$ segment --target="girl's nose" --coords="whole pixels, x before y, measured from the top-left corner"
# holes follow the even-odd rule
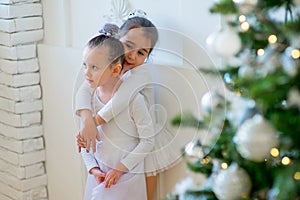
[[[89,77],[90,75],[90,71],[87,67],[87,69],[84,69],[84,73],[86,77]]]
[[[136,53],[137,52],[133,50],[128,53],[128,57],[130,60],[131,61],[135,60]]]

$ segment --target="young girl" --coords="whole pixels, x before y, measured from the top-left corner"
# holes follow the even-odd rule
[[[97,149],[95,153],[82,149],[82,155],[89,173],[86,186],[85,197],[86,200],[94,199],[109,200],[120,200],[124,199],[141,200],[146,199],[146,189],[144,173],[144,159],[153,148],[154,140],[152,135],[154,130],[149,112],[143,97],[141,94],[136,94],[128,106],[115,117],[113,119],[99,127],[99,133],[101,140],[96,144]],[[86,82],[90,88],[95,89],[96,103],[102,107],[109,101],[119,88],[122,82],[119,75],[122,69],[124,49],[120,41],[111,37],[115,31],[115,26],[106,24],[100,33],[100,35],[95,37],[88,42],[83,54],[83,65],[85,69],[85,74]]]
[[[156,43],[158,38],[158,33],[156,28],[150,21],[145,18],[145,13],[139,10],[131,13],[131,17],[124,23],[120,29],[120,40],[124,45],[125,49],[124,72],[126,72],[124,76],[124,82],[111,100],[99,111],[97,116],[96,116],[98,124],[101,124],[109,121],[116,116],[131,102],[133,97],[138,93],[143,94],[149,108],[154,105],[153,88],[153,84],[148,65],[143,64],[146,58],[148,57]],[[164,130],[160,131],[156,130],[153,134],[155,137],[155,150],[148,155],[145,161],[145,171],[147,174],[146,183],[147,181],[147,190],[148,200],[152,200],[154,191],[156,184],[156,173],[168,168],[178,160],[178,154],[170,147],[166,147],[170,142],[174,136],[173,134]],[[85,85],[82,85],[77,94],[77,101],[76,112],[80,115],[84,122],[84,127],[81,132],[82,135],[87,145],[87,150],[91,142],[94,150],[95,144],[96,137],[95,133],[96,127],[92,119],[90,98],[92,91],[89,91]]]

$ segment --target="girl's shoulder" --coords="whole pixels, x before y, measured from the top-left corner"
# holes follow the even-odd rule
[[[129,105],[129,108],[130,110],[143,107],[146,106],[146,103],[144,95],[142,95],[139,91],[132,99]]]
[[[145,100],[144,96],[139,92],[132,98],[132,103],[138,103],[146,101]]]

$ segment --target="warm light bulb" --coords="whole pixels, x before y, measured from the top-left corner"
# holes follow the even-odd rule
[[[279,150],[277,148],[273,148],[270,150],[270,154],[274,157],[278,157],[279,155]]]
[[[246,21],[246,16],[244,15],[240,15],[239,18],[239,20],[241,23]]]
[[[228,164],[226,163],[222,163],[221,166],[222,169],[227,169],[228,168]]]
[[[300,50],[296,49],[292,50],[291,54],[292,58],[296,59],[300,58]]]
[[[257,52],[258,57],[259,56],[263,56],[264,54],[264,49],[258,49]]]
[[[294,179],[296,180],[300,180],[300,172],[296,172],[294,175]]]
[[[248,31],[250,27],[249,23],[247,22],[243,22],[242,24],[241,22],[241,27],[242,31]]]
[[[200,163],[203,164],[208,164],[210,162],[211,158],[208,156],[200,160]]]
[[[278,38],[274,35],[270,35],[268,38],[268,42],[271,44],[272,44],[276,43],[277,39]]]
[[[286,157],[283,157],[281,161],[283,165],[289,165],[291,163],[291,159],[285,156]]]

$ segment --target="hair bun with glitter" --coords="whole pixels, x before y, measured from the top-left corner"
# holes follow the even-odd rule
[[[102,27],[103,28],[99,30],[100,35],[103,35],[108,37],[112,37],[116,36],[119,32],[119,27],[115,24],[109,23],[107,23]]]
[[[128,19],[135,17],[139,17],[147,19],[147,13],[144,11],[140,9],[135,9],[131,11],[128,16]]]

